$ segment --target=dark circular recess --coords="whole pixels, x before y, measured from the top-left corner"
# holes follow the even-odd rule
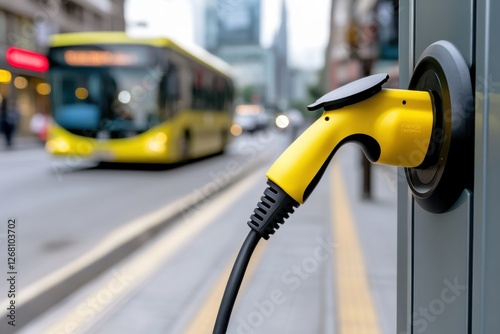
[[[382,74],[376,74],[356,80],[338,88],[326,94],[314,103],[310,104],[307,108],[311,111],[323,108],[326,110],[333,110],[337,109],[360,102],[369,98],[381,91],[383,85],[390,77],[384,73]]]
[[[409,90],[426,90],[431,92],[434,108],[434,123],[432,135],[426,157],[422,165],[416,168],[405,168],[408,183],[416,201],[422,208],[433,213],[441,213],[447,211],[456,201],[465,188],[472,189],[473,181],[474,111],[474,102],[471,81],[468,67],[458,50],[451,43],[444,41],[435,42],[425,50],[419,60],[409,84]]]

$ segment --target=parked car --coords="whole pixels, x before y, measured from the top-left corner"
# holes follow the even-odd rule
[[[271,119],[264,108],[259,105],[241,105],[237,106],[235,115],[233,121],[233,135],[238,135],[242,133],[253,133],[267,129],[269,127]]]

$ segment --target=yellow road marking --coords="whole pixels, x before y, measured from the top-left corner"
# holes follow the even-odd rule
[[[208,205],[201,209],[187,221],[177,225],[167,234],[154,242],[138,256],[134,258],[116,272],[125,272],[129,280],[126,284],[117,285],[116,273],[109,279],[100,284],[77,305],[71,308],[53,324],[42,333],[59,333],[79,332],[87,330],[100,318],[136,289],[166,261],[174,256],[181,248],[192,240],[247,191],[251,187],[256,184],[258,178],[262,178],[262,171],[259,169],[250,176],[229,189],[213,200]],[[89,301],[95,302],[105,298],[105,302],[99,303],[97,310],[95,305],[89,305]]]
[[[337,318],[339,334],[379,334],[380,330],[375,307],[368,281],[364,259],[360,242],[357,233],[355,223],[348,200],[347,195],[340,168],[337,164],[333,164],[332,190],[333,194],[333,203],[332,207],[334,220],[333,225],[333,240],[340,245],[335,254],[336,292],[338,314]]]
[[[184,332],[184,334],[197,334],[212,333],[215,321],[225,287],[236,257],[236,254],[235,254],[215,283],[210,293],[205,300],[195,316]],[[241,296],[247,285],[253,276],[264,253],[264,250],[267,244],[266,240],[261,240],[257,246],[247,268],[242,284],[239,291],[239,296]]]

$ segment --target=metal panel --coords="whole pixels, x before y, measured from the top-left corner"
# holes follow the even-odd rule
[[[465,191],[455,205],[453,209],[443,214],[432,214],[422,209],[408,195],[408,189],[405,184],[398,187],[398,319],[397,333],[469,333],[470,273],[472,210],[472,193]],[[472,67],[475,61],[475,26],[475,2],[471,0],[408,0],[400,2],[400,85],[405,88],[408,82],[407,73],[412,73],[415,61],[428,46],[437,40],[446,40],[452,43],[460,50],[468,65]]]
[[[499,306],[500,296],[500,263],[498,259],[500,252],[500,111],[500,48],[498,42],[498,33],[500,29],[500,1],[477,0],[476,93],[475,178],[474,233],[472,326],[471,333],[486,334],[498,333],[500,326]]]
[[[454,207],[449,211],[439,215],[426,212],[415,203],[414,216],[414,235],[413,252],[414,257],[413,268],[414,275],[413,282],[413,333],[439,334],[446,333],[467,333],[468,322],[469,264],[469,253],[470,239],[469,230],[471,214],[470,206],[471,200],[471,195],[469,191],[464,191]]]
[[[404,169],[398,168],[398,187],[397,238],[397,329],[397,333],[410,333],[410,328],[411,324],[408,320],[412,318],[412,264],[412,242],[413,238],[411,226],[411,221],[413,217],[412,207],[413,203],[409,189],[406,183]]]
[[[419,0],[415,2],[415,56],[418,57],[424,51],[426,47],[438,40],[446,40],[454,44],[461,52],[465,60],[469,65],[473,63],[474,17],[474,1],[470,0]]]
[[[407,319],[411,319],[412,308],[411,305],[411,288],[412,284],[411,269],[411,242],[412,238],[411,233],[411,216],[412,212],[411,207],[411,197],[409,194],[409,188],[405,179],[405,173],[403,168],[399,168],[398,173],[397,192],[398,190],[397,221],[397,314],[397,333],[409,333],[411,324]],[[414,17],[414,1],[400,1],[399,16],[399,84],[402,89],[408,86],[414,66],[414,57],[413,53],[414,37],[414,27],[413,23]]]

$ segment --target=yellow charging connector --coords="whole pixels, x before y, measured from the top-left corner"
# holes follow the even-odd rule
[[[303,204],[321,176],[323,171],[333,155],[341,145],[347,142],[357,142],[363,149],[369,160],[375,163],[404,167],[416,167],[422,164],[426,156],[429,147],[433,125],[433,107],[432,98],[430,92],[393,89],[383,89],[371,97],[360,102],[337,109],[327,111],[294,142],[285,151],[275,162],[266,174],[267,178],[281,188],[298,203]]]

